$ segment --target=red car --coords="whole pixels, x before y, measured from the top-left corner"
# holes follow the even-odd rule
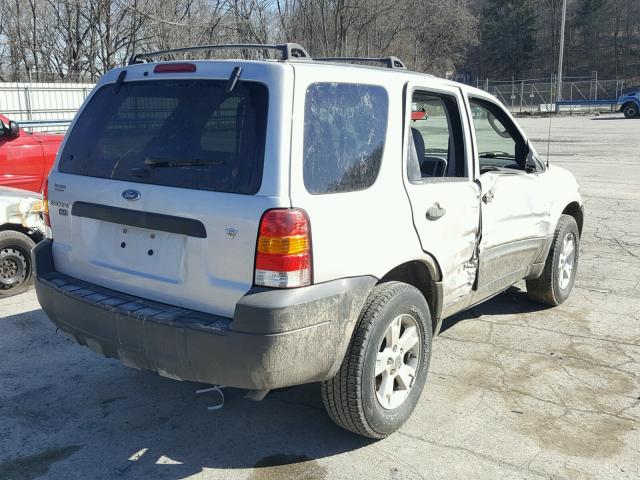
[[[20,128],[17,123],[0,114],[1,129],[0,134],[0,186],[11,187],[40,193],[46,178],[54,162],[58,150],[64,136],[59,134],[39,133],[30,133]]]

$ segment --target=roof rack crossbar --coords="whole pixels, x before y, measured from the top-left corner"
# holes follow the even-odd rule
[[[280,52],[282,60],[289,60],[295,58],[311,58],[306,50],[298,44],[294,43],[286,43],[284,44],[229,44],[207,45],[162,50],[153,52],[133,54],[128,63],[130,65],[141,63],[152,58],[170,54],[191,52],[200,51],[206,51],[232,49],[270,50],[275,50]]]
[[[317,57],[312,59],[315,61],[336,62],[353,63],[374,63],[381,64],[387,68],[396,69],[406,69],[405,64],[398,58],[394,56],[387,57]]]

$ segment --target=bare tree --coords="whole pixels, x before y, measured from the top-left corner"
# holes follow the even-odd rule
[[[171,48],[188,45],[223,43],[268,43],[290,41],[301,43],[315,56],[399,56],[413,69],[443,75],[461,72],[471,75],[516,75],[547,76],[556,69],[560,0],[354,0],[0,0],[0,79],[44,80],[53,78],[94,80],[114,67],[125,63],[134,52]],[[640,26],[637,21],[640,10],[640,0],[569,0],[565,68],[568,75],[589,75],[594,68],[602,75],[640,77]],[[269,52],[239,52],[248,58]],[[523,53],[513,54],[517,46]],[[527,12],[526,18],[516,12]]]

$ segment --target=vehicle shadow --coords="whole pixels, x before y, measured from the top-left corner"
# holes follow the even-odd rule
[[[66,339],[46,318],[40,309],[0,319],[3,332],[0,351],[0,452],[0,478],[35,478],[41,475],[54,479],[85,478],[99,479],[124,478],[182,479],[212,469],[223,470],[214,475],[231,478],[242,477],[257,480],[293,478],[324,479],[329,475],[319,460],[366,447],[374,442],[347,432],[334,425],[323,410],[318,383],[272,392],[261,403],[245,399],[243,390],[223,389],[227,401],[221,410],[211,411],[206,409],[219,401],[214,393],[195,394],[204,385],[167,379],[154,374],[125,367],[117,361],[98,357],[92,352]],[[530,301],[520,289],[513,287],[494,298],[444,321],[441,333],[460,323],[486,315],[506,315],[538,311],[548,307]]]
[[[440,332],[441,334],[463,321],[476,319],[484,315],[498,316],[537,312],[551,308],[550,306],[541,304],[530,300],[525,291],[516,286],[513,286],[502,293],[469,309],[454,315],[444,320],[442,324]]]
[[[315,460],[366,447],[373,442],[342,430],[333,424],[323,410],[318,384],[314,384],[273,392],[260,403],[246,399],[242,390],[224,389],[226,402],[222,410],[210,411],[206,407],[219,401],[213,394],[196,395],[195,391],[204,385],[167,379],[154,374],[124,367],[118,361],[99,358],[87,349],[70,342],[48,322],[40,309],[0,319],[4,331],[0,355],[0,432],[10,432],[5,439],[0,433],[0,443],[9,447],[0,449],[0,478],[32,478],[45,474],[49,478],[129,478],[182,479],[209,469],[248,470],[223,474],[224,478],[249,475],[250,480],[285,478],[321,479],[326,477],[325,468]]]

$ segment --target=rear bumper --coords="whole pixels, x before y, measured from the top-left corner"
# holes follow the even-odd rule
[[[100,287],[56,272],[51,252],[51,240],[45,240],[35,247],[32,254],[36,272],[35,286],[39,302],[50,320],[79,344],[87,346],[100,355],[119,359],[127,366],[154,371],[169,378],[202,382],[255,390],[265,390],[323,380],[332,377],[340,366],[360,310],[376,279],[372,277],[349,278],[292,290],[251,289],[237,304],[233,319],[190,310],[147,300]]]

